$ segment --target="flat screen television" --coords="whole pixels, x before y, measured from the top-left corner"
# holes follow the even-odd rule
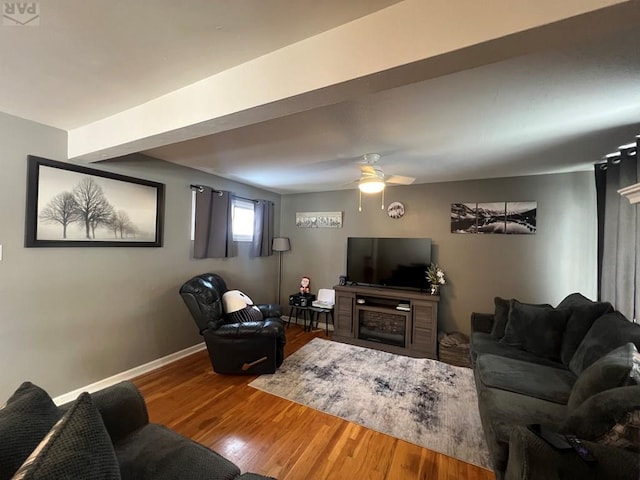
[[[347,281],[352,284],[400,288],[419,289],[426,288],[425,271],[431,262],[431,238],[375,238],[349,237],[347,241]]]

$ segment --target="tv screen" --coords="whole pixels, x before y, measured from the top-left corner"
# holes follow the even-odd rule
[[[361,285],[368,285],[418,289],[426,288],[425,272],[431,261],[431,238],[373,238],[349,237],[347,248],[347,278],[349,282]]]

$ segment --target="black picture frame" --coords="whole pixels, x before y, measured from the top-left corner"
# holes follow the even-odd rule
[[[163,247],[165,184],[29,155],[28,159],[25,242],[25,247]]]
[[[518,202],[503,201],[499,202],[485,202],[457,203],[451,204],[450,218],[451,222],[451,233],[460,234],[496,234],[519,235],[529,235],[536,234],[537,228],[537,201],[522,201]]]

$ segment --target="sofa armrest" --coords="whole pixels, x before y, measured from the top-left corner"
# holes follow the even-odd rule
[[[133,432],[149,423],[147,408],[144,399],[137,388],[132,382],[125,381],[91,394],[92,399],[94,404],[97,408],[101,415],[104,423],[113,443],[115,443]]]
[[[637,454],[620,448],[584,441],[583,442],[592,452],[597,461],[595,464],[587,464],[572,450],[558,450],[530,431],[524,426],[515,426],[510,434],[508,462],[504,480],[556,480],[572,478],[584,480],[594,480],[606,478],[614,478],[618,480],[638,480],[640,473],[640,467]]]
[[[210,337],[249,338],[261,336],[264,337],[280,337],[284,335],[284,328],[282,322],[278,319],[268,319],[264,321],[253,321],[249,322],[225,324],[216,329],[209,329],[204,331],[205,337]]]
[[[494,314],[471,312],[471,332],[491,333],[494,321]]]

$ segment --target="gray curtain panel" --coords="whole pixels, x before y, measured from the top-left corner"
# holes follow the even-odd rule
[[[266,200],[258,200],[254,208],[254,234],[251,249],[251,256],[256,257],[264,257],[273,255],[272,244],[274,233],[274,203]]]
[[[231,193],[226,191],[218,192],[208,187],[204,187],[203,192],[196,192],[194,251],[193,258],[224,258],[236,256],[235,245],[233,240],[232,223]]]
[[[602,248],[601,299],[612,303],[614,307],[630,319],[638,318],[640,311],[640,258],[636,255],[640,240],[640,211],[636,205],[630,204],[629,200],[619,194],[617,190],[637,183],[640,179],[637,155],[632,155],[635,149],[623,149],[619,158],[608,160],[604,185],[604,201],[603,242]]]

